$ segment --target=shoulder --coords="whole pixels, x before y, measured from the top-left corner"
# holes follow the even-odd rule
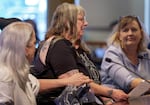
[[[56,51],[60,51],[58,52],[63,51],[67,51],[71,49],[72,48],[72,44],[69,40],[63,39],[59,39],[61,40],[58,40],[52,44],[50,48],[49,47],[49,51],[51,49],[53,49],[54,53]]]
[[[62,39],[57,40],[56,38],[56,42],[54,39],[54,44],[57,45],[64,45],[71,46],[72,44],[70,41],[63,38],[64,39]]]
[[[119,53],[117,54],[122,53],[122,51],[120,47],[118,46],[114,46],[113,45],[109,46],[106,50],[106,53],[111,53],[109,52],[114,53]]]
[[[139,56],[143,56],[144,58],[148,58],[149,60],[150,56],[150,50],[148,49],[147,49],[144,51],[139,53]]]
[[[115,61],[120,61],[121,63],[122,60],[128,58],[126,56],[120,47],[112,46],[111,46],[105,51],[104,58],[104,59],[108,57],[109,58],[110,58]],[[107,62],[106,66],[108,64]],[[103,59],[103,61],[104,61],[104,60]]]
[[[0,81],[3,82],[8,82],[13,80],[12,73],[10,71],[12,70],[9,70],[9,68],[5,66],[1,66],[0,69]]]
[[[150,49],[146,49],[146,51],[150,56]]]

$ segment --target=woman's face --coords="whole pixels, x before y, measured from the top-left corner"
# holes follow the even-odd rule
[[[122,45],[126,47],[128,47],[129,45],[129,47],[133,46],[137,47],[140,42],[140,41],[142,37],[142,33],[140,28],[137,22],[138,21],[133,20],[135,21],[133,21],[129,24],[127,25],[122,29],[121,28],[119,38],[120,40]]]
[[[35,47],[36,41],[35,34],[32,34],[31,39],[29,43],[26,48],[26,56],[29,62],[31,63],[34,57],[35,51]]]
[[[77,16],[77,29],[78,39],[81,39],[84,33],[84,31],[85,27],[89,24],[88,23],[85,18],[86,17],[80,14]]]

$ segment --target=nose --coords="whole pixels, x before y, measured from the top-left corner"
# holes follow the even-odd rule
[[[128,32],[129,36],[130,35],[133,33],[131,29],[129,29]]]
[[[88,24],[87,20],[84,20],[84,26],[88,26]]]

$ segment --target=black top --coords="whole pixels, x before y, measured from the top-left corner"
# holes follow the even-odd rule
[[[47,53],[46,60],[46,65],[47,66],[43,65],[38,56],[36,57],[34,65],[35,65],[34,71],[38,72],[39,73],[43,72],[44,70],[51,72],[50,74],[54,74],[46,78],[55,78],[59,77],[58,76],[67,72],[74,69],[79,69],[79,71],[86,75],[91,77],[93,79],[96,77],[94,76],[98,76],[99,79],[100,77],[98,71],[97,71],[95,66],[92,61],[90,55],[86,53],[83,49],[79,48],[80,49],[75,50],[74,46],[73,48],[71,42],[65,39],[59,39],[55,44],[51,45],[50,46]],[[91,69],[92,71],[91,73],[88,69]],[[49,73],[44,72],[46,74],[48,74]],[[45,78],[47,77],[43,77]]]
[[[55,74],[58,76],[67,72],[73,69],[78,69],[78,66],[76,62],[76,54],[75,56],[74,48],[73,48],[71,43],[69,43],[71,42],[65,39],[62,39],[58,41],[53,45],[52,49],[49,49],[47,55],[46,60],[46,64],[51,65],[51,69],[54,70]]]
[[[93,68],[91,64],[93,62],[84,62],[81,58],[81,56],[85,56],[82,58],[84,59],[86,55],[85,51],[79,48],[78,50],[75,50],[74,46],[73,48],[71,42],[65,39],[60,39],[49,47],[46,58],[46,66],[42,64],[42,62],[40,60],[38,54],[37,56],[34,63],[35,67],[33,70],[34,71],[33,74],[35,75],[38,70],[38,72],[38,78],[57,78],[58,76],[67,72],[74,69],[79,69],[79,71],[88,76],[92,78],[93,80],[96,76],[97,78],[98,70],[95,74],[95,70],[93,73],[93,69],[92,70],[92,72],[89,72],[89,68]],[[51,95],[51,92],[56,92],[60,94],[63,89],[62,87],[60,92],[58,89],[56,89],[53,91],[49,92]],[[98,81],[99,81],[99,77],[100,77],[98,74],[98,79],[95,80]],[[39,74],[43,74],[41,75],[39,75]],[[90,61],[90,59],[88,60]],[[88,59],[89,57],[86,60]],[[86,67],[87,66],[89,67]]]
[[[100,83],[100,76],[98,71],[96,67],[93,63],[89,54],[86,53],[82,48],[78,48],[77,50],[73,47],[72,46],[71,42],[65,39],[63,39],[58,41],[54,44],[52,49],[49,49],[46,59],[46,64],[51,65],[51,69],[55,72],[56,76],[58,76],[67,72],[74,69],[79,69],[79,71],[93,79],[95,82]]]

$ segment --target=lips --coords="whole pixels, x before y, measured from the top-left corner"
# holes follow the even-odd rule
[[[127,40],[130,41],[135,41],[137,39],[134,37],[127,37]]]

